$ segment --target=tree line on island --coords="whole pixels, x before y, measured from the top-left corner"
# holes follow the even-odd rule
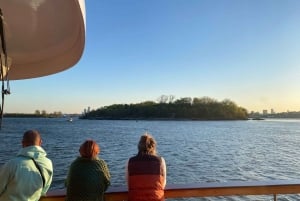
[[[84,113],[80,118],[83,119],[101,119],[122,120],[126,119],[141,120],[153,119],[162,120],[248,120],[248,113],[246,109],[242,107],[237,106],[237,104],[230,100],[226,99],[222,101],[218,101],[210,97],[194,98],[187,97],[176,99],[172,96],[161,95],[157,102],[151,101],[147,101],[139,103],[133,104],[114,104],[109,106],[105,106],[98,109],[89,111]]]

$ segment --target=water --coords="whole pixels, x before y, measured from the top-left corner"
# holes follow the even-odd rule
[[[130,121],[84,120],[74,119],[72,123],[63,118],[6,118],[3,123],[3,127],[0,133],[0,165],[16,155],[21,146],[21,141],[24,131],[35,128],[41,132],[43,140],[43,145],[54,165],[54,176],[51,190],[64,188],[64,182],[69,165],[79,154],[78,150],[81,143],[87,139],[95,139],[101,147],[100,157],[108,163],[112,178],[112,186],[125,186],[125,166],[127,159],[137,153],[137,143],[141,134],[148,132],[154,136],[158,144],[158,152],[165,158],[167,165],[167,184],[180,184],[200,182],[251,181],[260,181],[286,179],[300,179],[300,162],[299,158],[300,148],[300,120],[273,120],[255,121],[251,120],[247,121]],[[221,198],[202,198],[176,199],[179,200],[272,200],[272,196],[241,196]],[[300,195],[280,195],[277,200],[300,200]]]

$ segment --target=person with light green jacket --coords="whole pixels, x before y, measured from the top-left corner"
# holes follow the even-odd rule
[[[42,140],[39,132],[34,130],[29,130],[24,133],[22,143],[23,148],[19,152],[16,157],[10,160],[2,166],[0,168],[0,200],[7,201],[38,201],[42,195],[45,195],[49,188],[51,184],[53,175],[53,168],[52,161],[46,157],[46,152],[41,146]]]

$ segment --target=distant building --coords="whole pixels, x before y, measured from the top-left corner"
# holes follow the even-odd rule
[[[275,113],[274,109],[271,109],[271,114],[275,114]]]
[[[86,114],[90,112],[90,107],[86,108],[88,109],[85,108],[83,112],[83,114]]]
[[[267,115],[268,114],[268,110],[263,110],[263,115]]]

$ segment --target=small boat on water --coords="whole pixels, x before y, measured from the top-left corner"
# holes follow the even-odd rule
[[[73,122],[73,118],[70,118],[66,121]]]

